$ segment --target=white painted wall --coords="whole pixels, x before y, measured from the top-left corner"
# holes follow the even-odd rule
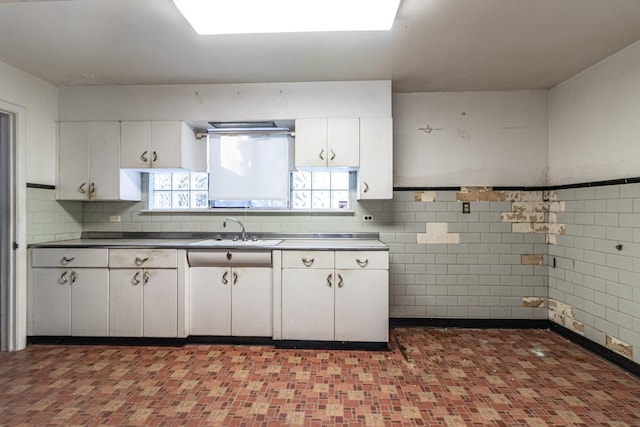
[[[55,165],[56,149],[56,124],[58,109],[58,91],[57,87],[1,62],[0,63],[0,100],[12,104],[22,107],[26,110],[26,124],[27,128],[26,141],[27,160],[26,165],[26,176],[27,182],[55,185],[56,177]]]
[[[548,90],[528,90],[503,92],[462,92],[397,94],[393,95],[394,139],[394,187],[487,186],[537,186],[546,185],[547,175],[547,114]]]
[[[633,177],[640,177],[640,40],[551,89],[549,100],[549,181],[554,185]]]
[[[61,87],[59,99],[59,117],[61,121],[88,120],[183,120],[187,121],[210,120],[226,121],[243,120],[287,119],[321,117],[391,117],[391,81],[364,81],[353,82],[268,83],[225,85],[165,85],[117,86]]]

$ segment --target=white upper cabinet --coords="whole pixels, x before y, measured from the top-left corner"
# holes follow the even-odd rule
[[[358,200],[364,200],[393,199],[393,125],[392,118],[384,117],[382,118],[360,118],[360,167],[358,177]]]
[[[207,160],[205,140],[197,140],[194,132],[186,123],[179,121],[123,121],[121,125],[121,141],[120,162],[122,168],[143,170],[152,169],[183,169],[193,171],[206,171],[206,164]]]
[[[57,199],[62,200],[86,200],[97,201],[120,200],[141,200],[140,185],[140,174],[120,170],[120,122],[60,122],[59,128]]]
[[[359,153],[360,133],[359,118],[331,118],[329,119],[297,119],[295,123],[295,167],[359,167]]]

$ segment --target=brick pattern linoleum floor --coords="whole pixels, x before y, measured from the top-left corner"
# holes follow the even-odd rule
[[[87,425],[192,425],[255,426],[305,425],[394,426],[409,425],[446,426],[640,426],[640,380],[550,331],[540,330],[402,329],[392,329],[391,351],[359,351],[285,350],[259,346],[191,345],[183,347],[61,346],[34,345],[21,352],[0,354],[0,424],[10,426]]]

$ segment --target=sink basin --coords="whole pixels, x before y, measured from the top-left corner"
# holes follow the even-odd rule
[[[228,248],[247,247],[266,247],[273,246],[277,245],[283,241],[280,239],[269,239],[249,240],[245,241],[239,240],[235,241],[228,239],[209,239],[200,241],[190,243],[189,246],[206,247],[224,247]]]

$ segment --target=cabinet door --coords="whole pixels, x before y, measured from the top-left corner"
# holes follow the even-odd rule
[[[60,122],[59,127],[58,158],[58,171],[57,198],[61,200],[88,200],[89,190],[89,123],[85,122]]]
[[[92,200],[119,200],[120,196],[120,122],[91,122],[90,127],[89,172],[90,170],[89,198]]]
[[[121,126],[120,153],[120,168],[146,169],[151,167],[151,121],[122,121]]]
[[[231,336],[245,336],[268,337],[273,336],[272,295],[272,268],[247,267],[243,268],[239,267],[231,270],[232,293],[231,316]]]
[[[71,332],[71,328],[70,305],[71,301],[70,294],[70,281],[69,277],[71,270],[60,268],[35,268],[33,271],[33,295],[34,335],[68,336]]]
[[[143,273],[143,269],[111,269],[109,280],[109,336],[142,337],[142,319]]]
[[[282,338],[286,340],[315,340],[334,341],[334,284],[333,269],[311,269],[307,270],[291,269],[283,269],[282,274]]]
[[[71,286],[71,336],[109,336],[109,324],[109,276],[107,268],[85,268],[72,270],[74,275]]]
[[[360,165],[358,181],[358,200],[375,199],[392,199],[393,195],[393,137],[392,118],[360,118]]]
[[[357,167],[359,164],[359,150],[360,138],[359,119],[355,118],[340,118],[338,119],[328,119],[327,124],[327,165],[331,167]]]
[[[153,121],[151,124],[151,168],[182,168],[182,135],[181,128],[182,122],[176,121]]]
[[[295,166],[300,167],[318,167],[327,166],[328,153],[327,152],[327,119],[297,119],[295,122]]]
[[[335,294],[335,341],[374,342],[388,342],[388,270],[336,270],[337,280]]]
[[[232,280],[230,268],[216,267],[198,267],[190,269],[190,335],[216,335],[227,336],[231,335],[231,292]]]
[[[144,269],[143,274],[143,336],[148,337],[178,337],[178,319],[177,306],[178,302],[177,269]]]

